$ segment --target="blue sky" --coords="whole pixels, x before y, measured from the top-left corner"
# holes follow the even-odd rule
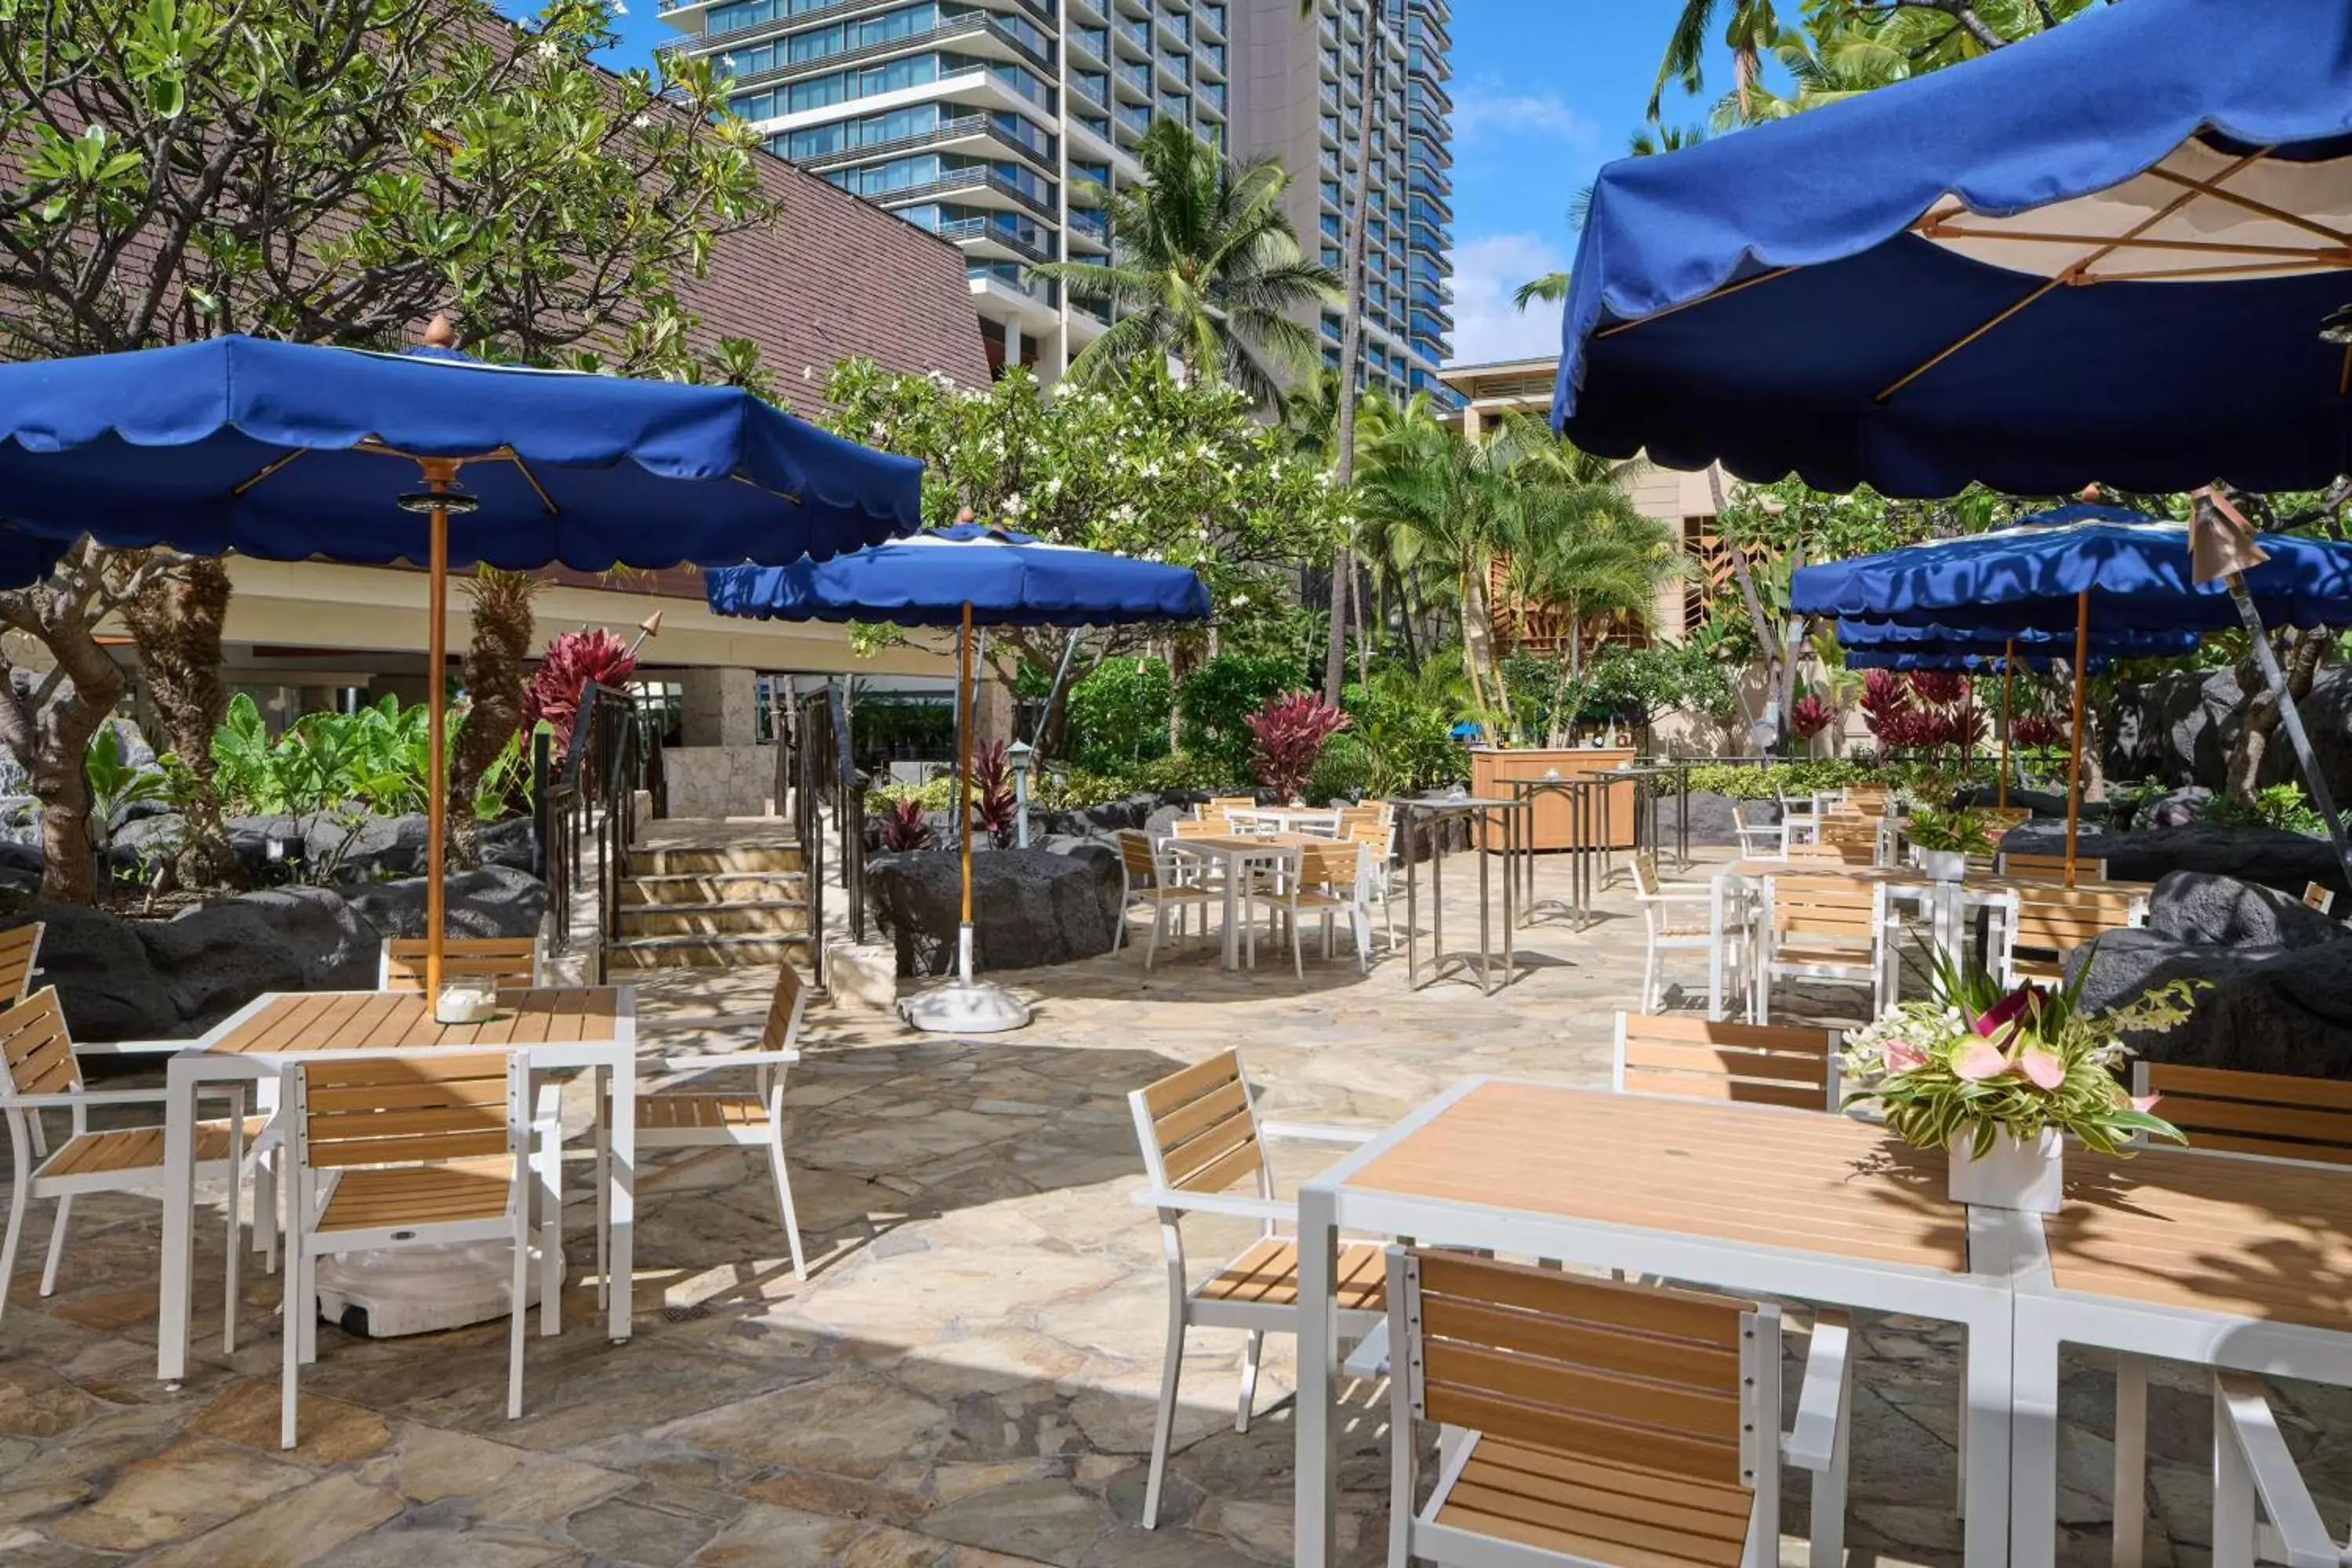
[[[1557,353],[1557,313],[1515,311],[1509,293],[1527,278],[1568,266],[1575,244],[1567,216],[1574,197],[1604,162],[1622,154],[1628,136],[1639,125],[1677,0],[1638,0],[1612,5],[1589,0],[1454,0],[1454,51],[1456,359],[1467,362]],[[659,21],[656,0],[630,0],[621,25],[627,41],[611,61],[620,66],[646,62],[654,45],[676,35]],[[1705,107],[1676,93],[1669,95],[1664,115],[1672,122],[1702,121]],[[1709,70],[1710,97],[1728,83],[1728,61]]]

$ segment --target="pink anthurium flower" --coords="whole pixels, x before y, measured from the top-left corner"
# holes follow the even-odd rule
[[[1976,1040],[1965,1045],[1955,1058],[1954,1070],[1958,1077],[1966,1081],[1983,1081],[1997,1078],[2009,1070],[2012,1064],[1998,1047],[1988,1040]]]
[[[2130,1104],[2133,1110],[2145,1114],[2151,1114],[2163,1097],[2160,1094],[2151,1094],[2130,1097]]]
[[[1900,1073],[1915,1069],[1926,1064],[1926,1055],[1918,1048],[1906,1041],[1889,1041],[1885,1048],[1884,1057],[1885,1069],[1891,1073]]]
[[[2058,1055],[2041,1046],[2030,1043],[2021,1047],[2014,1061],[2030,1081],[2042,1089],[2053,1090],[2062,1086],[2065,1078],[2065,1068]]]
[[[2036,993],[2030,984],[2008,994],[1975,1020],[1974,1028],[1978,1035],[1990,1037],[1999,1035],[2006,1028],[2014,1034],[2014,1027],[2026,1013]]]

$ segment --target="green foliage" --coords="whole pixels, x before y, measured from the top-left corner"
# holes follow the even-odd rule
[[[1379,767],[1372,751],[1353,730],[1332,736],[1327,742],[1310,775],[1304,795],[1309,804],[1318,805],[1356,800],[1382,792],[1378,789]]]
[[[302,716],[273,742],[252,698],[242,693],[234,698],[214,747],[219,792],[230,810],[246,814],[306,816],[343,809],[362,809],[379,816],[410,815],[425,809],[428,715],[424,704],[403,710],[394,695],[351,714],[319,712]]]
[[[1982,855],[1993,853],[1995,846],[1986,816],[1975,810],[1945,810],[1920,808],[1913,810],[1905,835],[1917,847],[1931,851]]]
[[[1170,752],[1169,721],[1174,700],[1168,665],[1156,658],[1114,657],[1102,661],[1082,679],[1072,685],[1067,695],[1067,721],[1076,765],[1080,769],[1106,774],[1166,755]]]
[[[90,795],[90,819],[93,840],[102,848],[110,839],[113,824],[123,809],[134,804],[163,799],[169,794],[165,774],[160,770],[131,767],[123,758],[119,731],[113,722],[101,724],[84,752],[84,773]]]
[[[1612,647],[1602,649],[1588,664],[1589,701],[1605,704],[1638,703],[1653,721],[1674,712],[1696,712],[1720,721],[1731,718],[1736,713],[1735,668],[1697,643],[1659,644],[1639,648]]]
[[[1192,755],[1223,784],[1250,778],[1250,759],[1255,740],[1245,720],[1274,696],[1304,684],[1303,672],[1290,660],[1264,656],[1224,654],[1207,660],[1186,679],[1179,695],[1179,749]]]
[[[2327,837],[2326,820],[2311,805],[2300,786],[2292,783],[2284,783],[2258,789],[2251,801],[2225,794],[2218,795],[2206,804],[2200,815],[2204,821],[2232,827],[2266,827],[2317,837]]]
[[[1181,749],[1165,757],[1139,765],[1129,776],[1129,788],[1136,793],[1164,794],[1198,791],[1224,791],[1246,784],[1246,769],[1228,770]]]
[[[1125,770],[1104,772],[1073,769],[1066,773],[1047,773],[1033,780],[1035,804],[1048,810],[1077,810],[1116,800],[1137,791],[1132,772]]]
[[[878,811],[908,801],[918,802],[922,810],[942,812],[948,810],[951,803],[953,782],[949,771],[941,770],[921,784],[897,784],[876,786],[867,792],[868,808]]]
[[[877,772],[889,761],[937,760],[950,757],[954,752],[954,703],[890,696],[859,695],[852,715],[851,729],[857,766],[868,772]]]
[[[485,772],[472,797],[471,807],[476,821],[485,823],[498,822],[529,810],[531,801],[530,760],[524,735],[520,731],[510,734],[507,742]]]
[[[1694,793],[1712,793],[1742,801],[1770,801],[1782,795],[1796,796],[1885,778],[1888,771],[1864,763],[1833,759],[1759,764],[1701,763],[1690,768],[1689,789]],[[1674,777],[1661,777],[1656,787],[1663,793],[1672,793],[1676,786]]]

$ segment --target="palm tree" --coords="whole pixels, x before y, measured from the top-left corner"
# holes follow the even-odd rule
[[[1272,159],[1237,163],[1203,142],[1175,120],[1154,121],[1138,146],[1142,183],[1104,195],[1115,254],[1109,266],[1064,261],[1034,265],[1029,274],[1059,281],[1076,299],[1119,308],[1119,318],[1072,361],[1068,373],[1087,384],[1116,375],[1138,361],[1177,360],[1187,381],[1202,374],[1219,375],[1262,402],[1279,405],[1281,374],[1313,363],[1318,335],[1289,314],[1336,297],[1339,281],[1328,269],[1306,260],[1280,203],[1288,176]]]
[[[1508,542],[1515,587],[1534,600],[1559,607],[1568,620],[1567,650],[1560,659],[1552,700],[1550,746],[1567,744],[1569,722],[1580,703],[1570,698],[1583,687],[1585,627],[1614,618],[1627,618],[1645,626],[1654,619],[1658,589],[1690,569],[1671,526],[1636,512],[1626,494],[1614,484],[1528,486],[1525,508],[1515,520]]]
[[[1660,117],[1662,98],[1669,80],[1678,80],[1686,91],[1696,96],[1703,89],[1703,61],[1718,0],[1683,0],[1645,113],[1654,122]],[[1761,60],[1781,31],[1770,0],[1732,0],[1723,39],[1734,57],[1735,99],[1746,110],[1761,77]]]
[[[1637,128],[1627,139],[1630,157],[1654,156],[1697,145],[1706,140],[1706,129],[1696,126],[1662,126],[1652,124]],[[1564,270],[1544,274],[1521,285],[1514,293],[1514,304],[1522,313],[1537,300],[1557,304],[1564,301],[1570,287],[1570,273]],[[1580,231],[1587,221],[1594,188],[1590,183],[1580,190],[1570,209],[1570,229]]]
[[[539,577],[482,565],[466,588],[472,602],[472,634],[461,668],[469,708],[456,740],[449,781],[452,858],[463,866],[478,862],[479,840],[473,808],[474,795],[513,737],[520,731],[530,653],[535,639],[532,601],[546,584]]]

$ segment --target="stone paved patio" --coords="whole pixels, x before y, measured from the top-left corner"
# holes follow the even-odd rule
[[[1640,927],[1622,889],[1586,932],[1552,918],[1521,935],[1518,982],[1493,999],[1452,981],[1409,994],[1400,958],[1360,978],[1351,959],[1225,976],[1197,943],[1143,978],[1137,952],[1020,977],[1039,1015],[1022,1034],[972,1044],[910,1036],[886,1020],[815,1011],[790,1096],[795,1184],[814,1268],[806,1286],[792,1281],[764,1174],[735,1152],[677,1158],[644,1186],[635,1339],[608,1345],[582,1268],[590,1252],[584,1147],[571,1166],[573,1274],[562,1337],[529,1341],[524,1419],[503,1418],[504,1322],[425,1338],[367,1342],[322,1327],[320,1361],[304,1373],[301,1448],[277,1449],[278,1281],[248,1269],[240,1352],[218,1355],[218,1194],[200,1224],[195,1360],[181,1390],[154,1382],[155,1206],[134,1200],[83,1200],[58,1296],[36,1295],[47,1206],[37,1208],[0,1330],[0,1563],[17,1568],[119,1562],[206,1565],[845,1564],[875,1568],[1035,1563],[1208,1568],[1288,1560],[1290,1346],[1273,1341],[1251,1432],[1234,1431],[1240,1336],[1202,1331],[1192,1336],[1163,1528],[1136,1529],[1166,1310],[1157,1227],[1128,1199],[1140,1174],[1123,1096],[1173,1068],[1238,1045],[1276,1117],[1378,1125],[1464,1074],[1490,1071],[1589,1084],[1605,1078],[1611,1012],[1630,1003],[1640,968]],[[1866,1320],[1850,1535],[1856,1556],[1902,1563],[1957,1562],[1952,1499],[1956,1343],[1933,1325]],[[2151,1561],[2203,1562],[2210,1425],[2197,1380],[2160,1369],[2152,1396]],[[2103,1365],[2070,1369],[2062,1498],[2073,1562],[2105,1559],[2110,1379]],[[2298,1388],[2287,1419],[2336,1523],[2352,1498],[2352,1394]],[[1384,1533],[1386,1424],[1367,1405],[1352,1428],[1341,1508],[1350,1563],[1378,1563]],[[646,1016],[757,1011],[768,974],[667,975],[640,990]],[[1192,1237],[1200,1260],[1239,1247],[1244,1227],[1207,1222]],[[1449,935],[1472,931],[1466,875],[1449,887]]]

